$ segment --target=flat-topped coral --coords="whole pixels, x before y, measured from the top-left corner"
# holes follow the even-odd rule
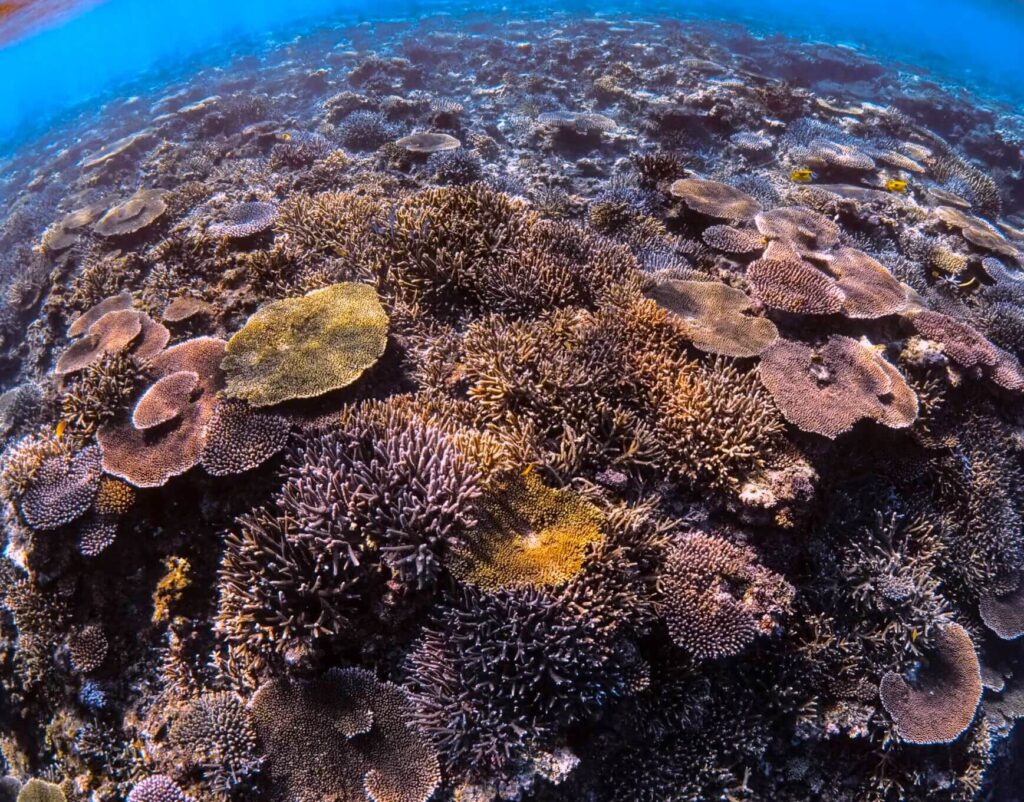
[[[883,676],[879,691],[883,706],[893,719],[897,733],[902,740],[912,744],[929,744],[948,743],[959,737],[973,721],[982,693],[982,685],[979,662],[972,639],[966,630],[958,624],[949,624],[936,633],[933,662],[910,681],[899,674],[890,672]]]
[[[670,190],[671,195],[682,200],[687,207],[708,217],[735,220],[748,220],[761,212],[761,205],[755,198],[743,191],[719,182],[702,179],[679,179],[672,184]]]
[[[601,530],[603,519],[600,511],[568,490],[558,490],[547,487],[532,473],[516,479],[500,491],[485,498],[478,513],[479,523],[462,538],[462,545],[455,548],[448,562],[453,573],[464,581],[486,590],[491,590],[558,585],[578,575],[589,547],[604,537]]]
[[[229,208],[226,215],[226,220],[210,225],[207,230],[209,235],[215,237],[225,237],[230,239],[251,237],[267,230],[273,226],[277,217],[277,204],[266,202],[254,201],[235,205]]]
[[[778,337],[778,329],[770,320],[754,314],[751,298],[741,291],[718,282],[662,280],[646,291],[646,295],[678,318],[681,331],[698,349],[711,353],[734,357],[756,357]]]
[[[258,310],[227,343],[223,367],[226,379],[226,393],[256,406],[271,406],[291,399],[315,397],[351,384],[380,358],[387,344],[388,318],[372,286],[344,282],[311,292],[301,298],[280,300]]]
[[[319,679],[300,681],[276,680],[259,688],[250,703],[257,734],[267,753],[266,771],[272,783],[288,798],[306,802],[337,800],[341,802],[427,802],[440,781],[437,753],[411,726],[412,705],[401,687],[377,679],[372,672],[357,668],[331,669]]]
[[[917,417],[918,399],[901,374],[872,348],[848,337],[832,336],[823,345],[816,347],[780,338],[762,354],[760,377],[786,419],[805,432],[812,432],[833,439],[852,428],[859,420],[869,418],[891,428],[909,427]]]
[[[798,257],[781,259],[766,257],[757,260],[750,265],[745,274],[758,298],[768,306],[784,311],[810,315],[834,314],[844,308],[845,294],[834,279]]]
[[[139,399],[132,412],[132,425],[139,430],[149,429],[175,419],[184,411],[199,383],[199,375],[191,371],[177,371],[161,378],[151,385]]]
[[[160,353],[149,362],[155,383],[176,373],[190,373],[198,377],[197,388],[187,399],[180,398],[179,413],[172,419],[175,425],[154,431],[136,428],[131,416],[125,415],[102,425],[97,432],[97,441],[102,451],[104,471],[139,487],[158,487],[172,477],[186,472],[199,463],[205,441],[207,427],[217,403],[216,395],[225,385],[220,367],[225,351],[225,341],[208,337],[200,337],[180,343]]]
[[[167,206],[164,198],[165,193],[161,191],[141,189],[125,201],[111,208],[93,224],[93,230],[102,237],[117,237],[132,234],[147,227],[165,213]]]

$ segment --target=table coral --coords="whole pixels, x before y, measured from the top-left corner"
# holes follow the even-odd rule
[[[226,392],[229,396],[245,400],[254,406],[271,406],[290,399],[314,397],[351,384],[380,358],[387,344],[388,318],[371,286],[359,284],[337,284],[308,294],[301,298],[274,302],[257,311],[227,343],[223,367],[226,379]]]

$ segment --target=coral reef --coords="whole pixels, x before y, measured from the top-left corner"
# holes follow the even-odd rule
[[[337,24],[260,45],[227,61],[95,107],[0,161],[0,425],[0,763],[3,799],[55,802],[699,802],[703,801],[994,802],[1009,799],[1024,707],[1024,195],[1020,113],[844,47],[757,36],[737,26],[645,15],[539,15],[516,13]]]

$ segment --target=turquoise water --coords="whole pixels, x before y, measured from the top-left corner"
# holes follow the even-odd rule
[[[395,17],[408,18],[440,12],[459,14],[486,11],[480,4],[399,0],[342,3],[337,0],[223,0],[178,0],[169,4],[140,0],[109,0],[63,16],[58,24],[44,28],[0,50],[0,141],[10,145],[44,131],[48,121],[67,111],[130,86],[139,92],[162,71],[179,70],[196,57],[215,63],[267,36],[282,39],[315,25]],[[811,3],[794,0],[698,0],[616,5],[569,1],[554,3],[493,4],[496,11],[542,16],[559,10],[581,15],[622,12],[741,21],[758,33],[849,44],[884,60],[903,62],[1015,105],[1024,104],[1024,47],[1024,3],[952,0],[887,2],[876,0]]]

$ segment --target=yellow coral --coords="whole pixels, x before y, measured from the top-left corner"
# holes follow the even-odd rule
[[[229,341],[222,366],[227,378],[226,395],[248,401],[251,406],[270,406],[292,399],[315,397],[351,384],[382,355],[387,341],[388,318],[372,286],[354,283],[341,283],[313,291],[302,297],[273,302],[259,309]]]
[[[192,582],[190,562],[185,558],[173,556],[164,559],[164,574],[158,583],[153,595],[153,613],[152,620],[154,624],[164,624],[170,619],[170,607],[177,603]]]
[[[116,516],[125,514],[130,510],[136,499],[136,492],[133,487],[120,479],[105,475],[101,480],[93,505],[94,510],[99,514]]]
[[[562,584],[580,572],[588,547],[602,539],[603,516],[598,509],[571,491],[548,488],[533,472],[525,471],[485,503],[478,530],[467,539],[468,543],[453,555],[451,570],[460,579],[483,589],[493,590]]]

